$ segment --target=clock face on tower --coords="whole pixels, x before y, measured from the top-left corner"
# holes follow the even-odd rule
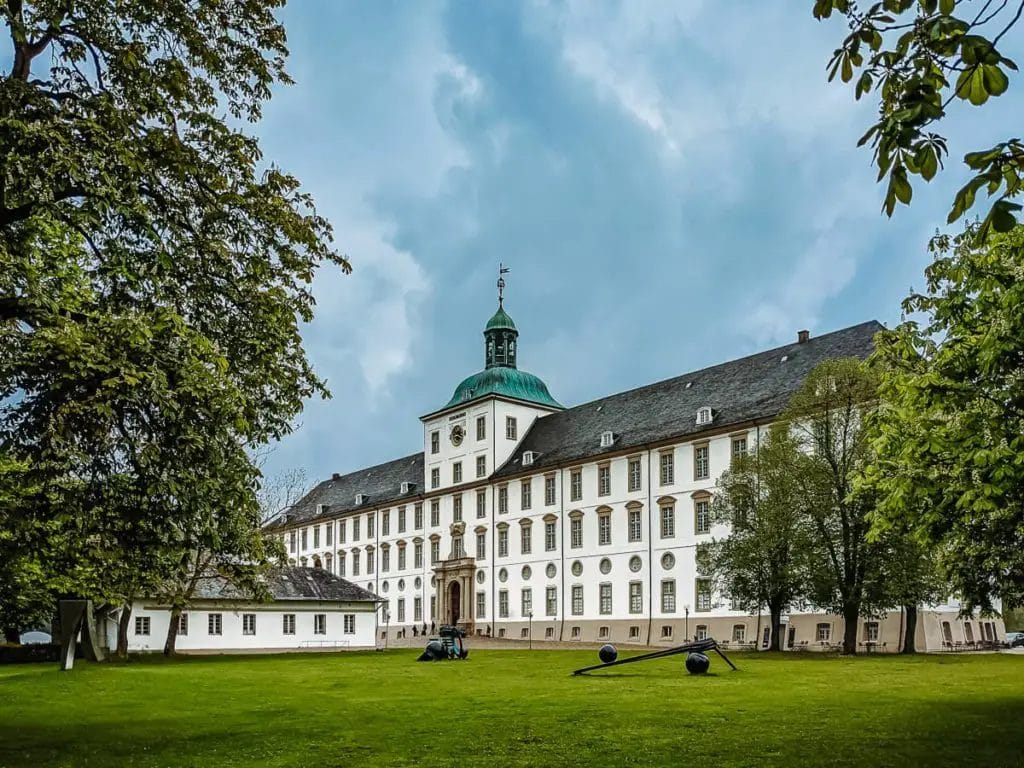
[[[456,425],[451,429],[450,436],[452,444],[457,447],[461,444],[464,438],[464,428],[460,425]]]

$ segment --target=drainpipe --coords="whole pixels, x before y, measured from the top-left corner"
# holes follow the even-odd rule
[[[648,579],[649,583],[648,596],[648,616],[647,645],[650,646],[653,621],[653,585],[654,575],[653,552],[653,526],[652,522],[653,510],[652,463],[652,451],[649,447],[647,452],[648,466],[648,548],[649,552],[648,561]]]
[[[565,517],[564,504],[564,470],[559,470],[559,521],[561,546],[560,547],[560,564],[559,568],[560,580],[560,601],[561,617],[559,635],[559,642],[564,642],[565,608],[565,538],[564,521]]]
[[[497,549],[496,545],[498,512],[497,503],[497,489],[493,477],[497,469],[496,444],[497,429],[496,414],[496,402],[492,397],[492,423],[491,430],[492,436],[491,440],[492,444],[492,476],[490,484],[492,499],[491,512],[490,540],[489,544],[491,551],[491,574],[490,578],[491,596],[491,620],[490,625],[492,629],[491,635],[492,639],[497,639],[498,631],[497,627],[498,615],[498,607],[496,599],[497,557]]]

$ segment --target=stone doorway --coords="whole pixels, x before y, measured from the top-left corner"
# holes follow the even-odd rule
[[[448,591],[448,604],[449,610],[448,617],[448,623],[453,626],[457,626],[461,617],[460,611],[461,607],[461,588],[458,580],[454,580],[449,584]]]

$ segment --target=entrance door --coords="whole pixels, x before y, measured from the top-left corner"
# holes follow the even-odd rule
[[[795,627],[790,626],[788,629],[787,647],[791,649],[794,647],[795,643],[796,631]]]
[[[459,581],[452,581],[449,586],[448,592],[449,614],[450,624],[455,627],[458,624],[460,617],[461,591]]]

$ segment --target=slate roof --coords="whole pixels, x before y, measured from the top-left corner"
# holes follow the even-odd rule
[[[283,515],[270,523],[267,528],[278,528],[298,522],[318,519],[317,510],[318,505],[323,505],[320,517],[325,519],[360,507],[386,505],[421,496],[424,477],[424,455],[420,452],[406,457],[335,477],[319,483]],[[400,493],[402,482],[409,482],[409,491],[405,494]],[[366,498],[363,504],[356,504],[356,494],[363,494]]]
[[[566,462],[589,459],[604,453],[610,453],[760,419],[771,419],[783,411],[812,368],[826,359],[850,357],[865,359],[873,350],[873,335],[884,327],[875,320],[781,347],[617,394],[536,419],[511,458],[491,476],[497,478],[520,474],[523,451],[535,451],[535,458],[528,471],[537,471]],[[696,425],[697,410],[704,406],[712,407],[714,419],[711,425]],[[612,430],[616,440],[610,448],[600,447],[601,433]]]
[[[274,600],[289,601],[332,601],[359,602],[376,601],[380,599],[374,594],[354,584],[323,569],[287,566],[274,569],[267,574],[267,586]],[[249,595],[239,590],[228,580],[216,573],[200,578],[194,595],[194,599],[243,601],[251,599]]]

